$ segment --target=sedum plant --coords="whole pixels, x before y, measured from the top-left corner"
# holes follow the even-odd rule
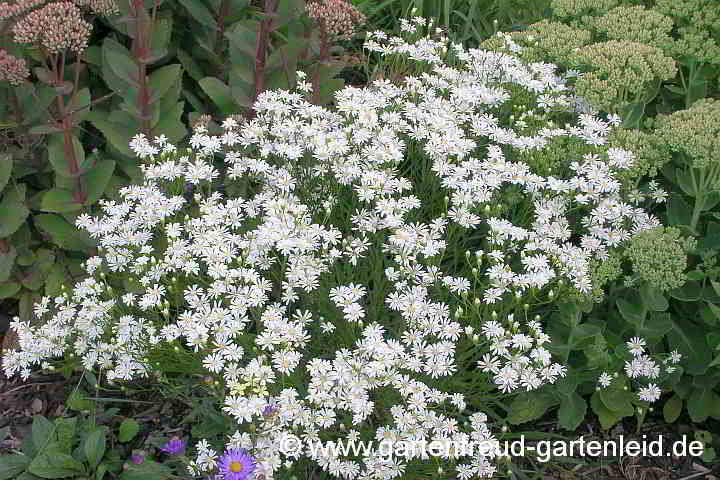
[[[45,296],[33,309],[44,322],[36,326],[17,319],[12,324],[21,345],[3,356],[4,372],[26,378],[33,368],[76,362],[80,368],[101,370],[108,381],[121,382],[152,375],[163,377],[165,362],[182,361],[187,374],[200,373],[217,381],[217,402],[232,420],[231,435],[221,441],[202,438],[188,467],[191,474],[229,476],[242,472],[268,478],[311,461],[333,476],[368,479],[453,475],[465,479],[491,476],[497,469],[493,452],[454,451],[446,458],[423,459],[419,450],[394,458],[375,452],[321,454],[308,446],[343,440],[430,440],[464,442],[496,439],[488,408],[507,409],[510,423],[522,423],[565,401],[563,390],[540,391],[565,377],[567,355],[558,363],[542,323],[567,294],[588,295],[593,291],[592,261],[609,257],[639,233],[660,226],[659,220],[627,200],[615,175],[633,166],[633,153],[606,145],[606,137],[620,121],[574,111],[566,81],[551,64],[527,63],[511,55],[461,47],[420,35],[417,19],[404,25],[418,40],[411,42],[376,31],[368,36],[365,49],[384,56],[404,57],[421,71],[398,85],[380,79],[364,88],[347,87],[336,93],[334,112],[312,103],[313,85],[301,71],[296,90],[265,91],[258,95],[253,120],[230,117],[221,122],[222,134],[213,134],[198,123],[188,145],[175,145],[162,136],[135,135],[128,146],[142,162],[143,183],[122,188],[116,200],[101,202],[101,216],[80,215],[76,223],[98,242],[99,253],[84,264],[88,277],[64,295]],[[519,159],[521,154],[538,155],[559,136],[584,144],[587,152],[568,150],[564,161],[552,167]],[[535,105],[533,114],[518,124],[510,107],[520,102]],[[571,338],[587,326],[575,321],[567,326]],[[227,178],[227,188],[216,188],[222,170]]]

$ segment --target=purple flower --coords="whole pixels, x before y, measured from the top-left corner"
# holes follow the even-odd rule
[[[219,473],[222,479],[227,480],[246,480],[252,474],[256,467],[255,459],[243,449],[228,450],[219,460],[218,463]]]
[[[174,437],[166,443],[160,450],[171,455],[179,455],[183,454],[186,446],[186,442],[177,437]]]
[[[272,404],[268,404],[264,409],[263,411],[263,415],[264,417],[268,417],[274,415],[277,411],[278,410],[277,406]]]
[[[134,464],[139,465],[143,463],[144,463],[145,457],[142,453],[136,453],[131,456],[131,460]]]

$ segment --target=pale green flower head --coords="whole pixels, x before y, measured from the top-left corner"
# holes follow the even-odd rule
[[[585,23],[591,20],[590,15],[599,15],[608,11],[619,4],[620,0],[551,0],[550,6],[555,16],[564,19],[572,17]]]
[[[517,55],[527,62],[545,62],[550,61],[561,66],[565,65],[572,52],[590,43],[591,39],[591,32],[559,22],[543,20],[529,26],[526,30],[519,32],[506,33],[493,36],[482,43],[479,48]]]
[[[688,237],[682,237],[680,230],[673,227],[657,227],[653,229],[640,232],[631,238],[625,251],[625,256],[630,260],[634,274],[642,281],[648,282],[652,286],[662,291],[666,291],[681,287],[687,279],[685,272],[687,265],[687,253],[695,247],[695,239]]]
[[[673,56],[680,57],[692,57],[703,63],[720,64],[720,44],[718,40],[720,36],[720,7],[716,0],[656,0],[654,10],[672,18],[677,26],[677,34],[679,38],[673,44]]]
[[[619,173],[618,178],[625,181],[633,181],[647,175],[653,177],[657,175],[659,171],[665,164],[671,160],[671,156],[667,143],[661,138],[656,135],[635,129],[623,129],[615,129],[608,137],[609,144],[629,151],[634,154],[634,161],[630,168]]]
[[[693,166],[697,168],[705,168],[720,163],[720,100],[707,98],[696,101],[690,108],[678,111],[671,114],[658,116],[656,123],[657,127],[657,135],[663,139],[673,151],[684,153],[691,161]]]
[[[614,8],[602,16],[591,19],[590,25],[595,31],[611,40],[624,40],[651,45],[662,49],[667,52],[671,50],[673,42],[670,36],[673,26],[673,22],[671,18],[655,10],[649,10],[641,6],[623,6]]]
[[[578,95],[586,98],[592,105],[609,112],[619,111],[627,105],[644,99],[649,89],[654,87],[660,82],[674,77],[677,70],[675,62],[672,58],[668,57],[657,47],[625,40],[610,40],[585,47],[574,53],[572,60],[580,68],[588,71],[579,78],[576,85]]]

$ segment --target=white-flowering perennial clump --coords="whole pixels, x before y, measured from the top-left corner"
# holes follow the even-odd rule
[[[364,88],[348,87],[337,93],[334,112],[307,102],[308,83],[300,82],[298,91],[269,91],[259,96],[253,121],[224,120],[222,135],[212,135],[203,127],[196,128],[188,150],[174,147],[161,137],[151,140],[137,134],[130,146],[143,161],[144,183],[121,189],[121,200],[102,202],[102,216],[81,215],[76,223],[98,240],[100,254],[86,262],[87,277],[68,295],[44,299],[34,308],[43,325],[13,321],[21,348],[7,352],[3,363],[6,374],[27,377],[31,368],[72,351],[88,369],[100,368],[113,382],[147,376],[152,370],[147,355],[164,344],[177,345],[200,356],[204,367],[226,383],[225,411],[237,420],[237,433],[228,439],[228,449],[243,449],[255,456],[255,478],[271,479],[278,470],[291,466],[295,456],[281,450],[281,440],[294,436],[307,442],[336,440],[339,431],[373,432],[376,438],[475,441],[494,438],[482,412],[465,413],[467,392],[442,391],[432,383],[457,371],[455,349],[474,325],[488,341],[475,343],[478,349],[490,344],[480,365],[503,392],[535,389],[565,374],[563,366],[552,363],[540,322],[509,318],[504,326],[485,315],[451,315],[449,305],[435,297],[438,291],[465,296],[472,291],[484,307],[552,287],[560,278],[580,292],[591,291],[590,260],[604,257],[636,232],[660,225],[656,219],[624,200],[615,173],[632,165],[632,153],[602,146],[617,120],[581,114],[576,124],[519,132],[500,123],[499,111],[517,89],[539,98],[535,116],[543,117],[559,111],[572,116],[573,95],[551,64],[524,64],[514,56],[464,48],[424,36],[412,44],[378,32],[368,35],[367,50],[423,61],[428,73],[407,77],[401,86],[379,80]],[[331,286],[329,297],[339,314],[332,320],[295,306],[300,299],[316,294],[322,282],[332,282],[333,266],[364,262],[377,235],[382,235],[383,254],[392,265],[382,271],[393,290],[385,299],[386,315],[371,319],[366,309],[367,279]],[[351,218],[352,231],[345,232],[312,216],[311,199],[299,196],[306,179],[293,176],[293,164],[312,161],[314,175],[352,191],[358,206]],[[398,174],[409,142],[419,145],[448,196],[447,213],[424,223],[405,219],[422,207],[410,181]],[[432,263],[446,248],[447,227],[466,229],[489,228],[490,249],[475,256],[489,258],[474,280],[458,277]],[[524,163],[508,159],[508,152],[541,149],[555,136],[575,136],[596,147],[596,153],[568,159],[569,175],[541,176]],[[353,458],[304,452],[334,477],[385,480],[400,477],[414,458],[386,458],[373,453]],[[508,185],[519,190],[534,207],[528,222],[484,214]],[[229,180],[253,179],[256,194],[229,198],[211,188],[223,159]],[[453,460],[460,479],[491,476],[495,471],[492,453]],[[340,330],[356,335],[354,344],[323,358],[309,356],[309,347]],[[203,440],[190,469],[195,476],[215,473],[218,454]],[[379,390],[395,391],[396,404],[378,413],[374,397]],[[129,278],[127,291],[112,290],[110,278]],[[292,384],[290,376],[307,379],[301,389]],[[374,413],[385,415],[389,423],[378,426]],[[326,199],[322,207],[330,212],[339,206]],[[280,268],[282,280],[268,274]]]
[[[631,358],[624,362],[624,375],[629,379],[641,384],[638,388],[637,395],[640,400],[652,403],[660,398],[662,391],[658,384],[660,384],[663,376],[673,374],[677,369],[676,365],[680,362],[682,356],[676,349],[661,359],[655,358],[646,352],[646,340],[639,337],[634,337],[625,343]],[[621,375],[617,372],[611,375],[607,372],[603,372],[598,379],[598,389],[607,388]]]

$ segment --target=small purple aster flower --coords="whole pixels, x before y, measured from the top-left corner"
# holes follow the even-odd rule
[[[255,459],[243,449],[234,449],[226,452],[218,461],[219,474],[223,480],[246,480],[252,474],[256,467]]]
[[[276,405],[270,404],[269,404],[264,408],[263,413],[263,417],[267,417],[271,416],[276,413],[278,409]]]
[[[135,453],[131,456],[131,460],[134,464],[139,465],[143,463],[144,463],[145,457],[143,454],[139,453]]]
[[[160,450],[171,455],[180,455],[184,453],[186,445],[186,442],[177,437],[174,437],[166,443]]]

